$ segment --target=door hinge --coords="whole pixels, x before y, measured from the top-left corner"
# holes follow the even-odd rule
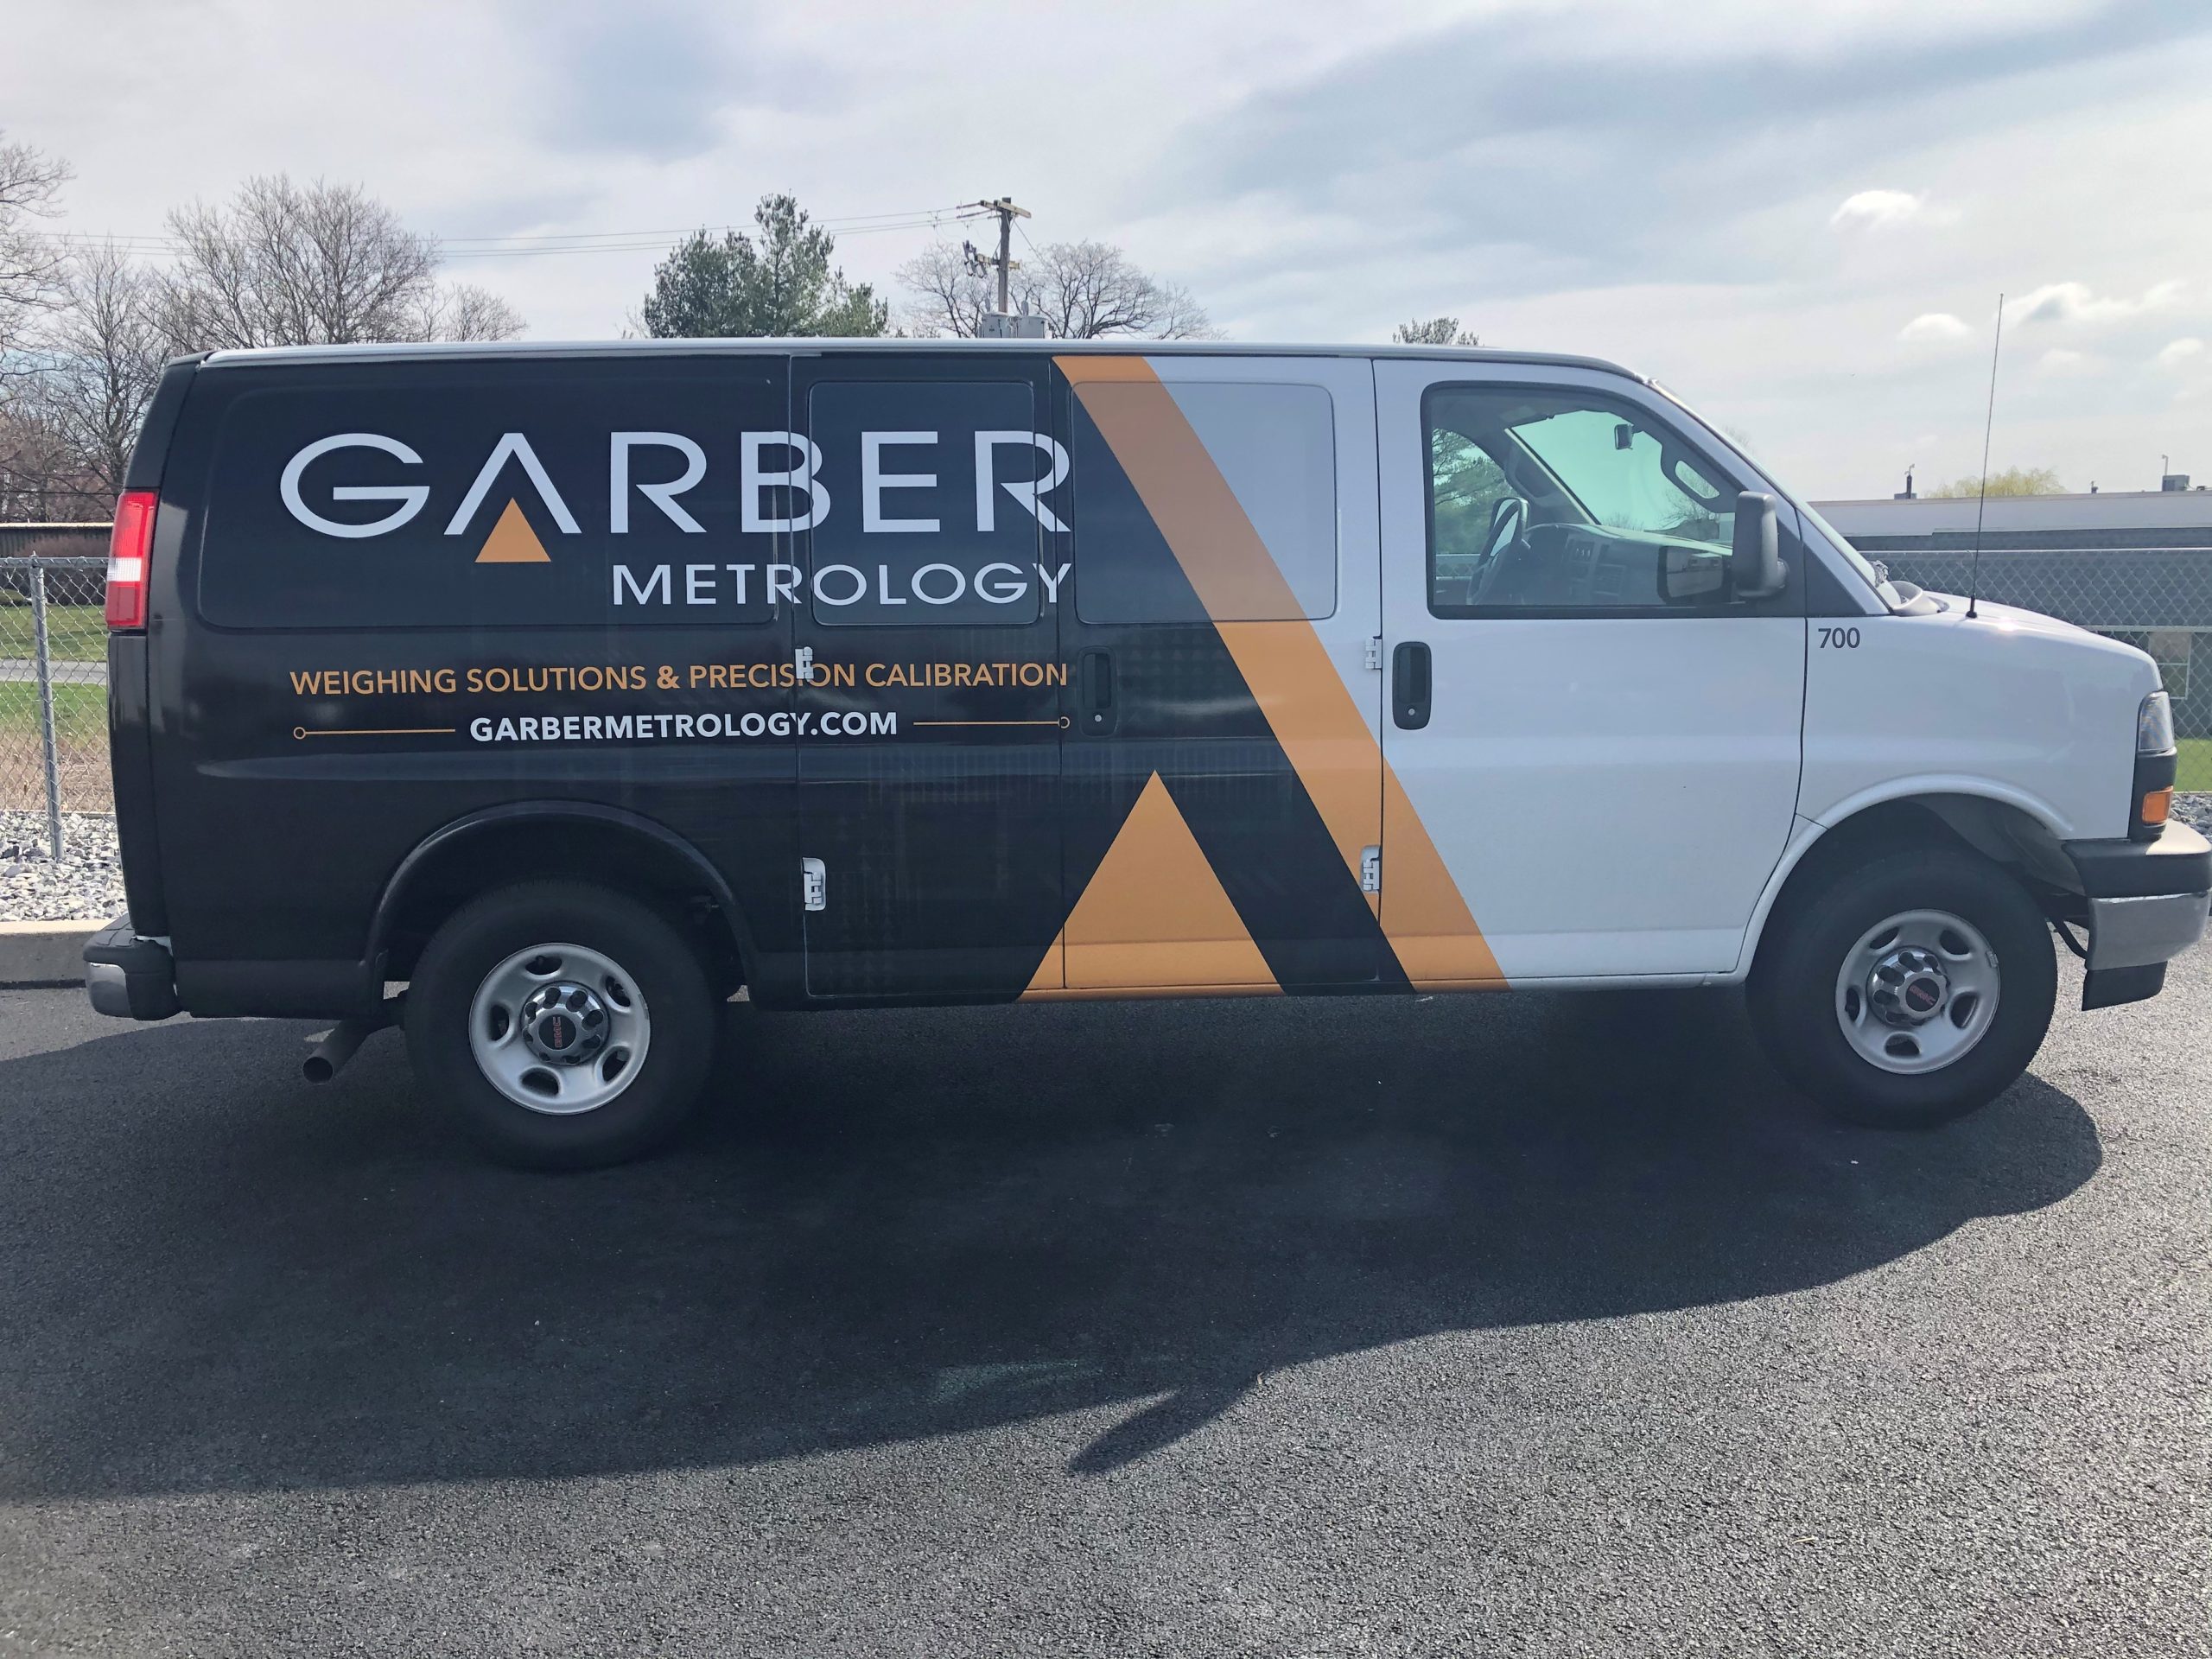
[[[1382,635],[1370,636],[1365,642],[1363,656],[1364,667],[1370,671],[1382,671],[1383,659]]]
[[[1363,893],[1378,893],[1381,887],[1381,848],[1377,845],[1370,845],[1363,849],[1360,861],[1360,886]]]
[[[808,912],[821,912],[826,908],[826,866],[820,858],[802,857],[803,908]]]
[[[803,684],[810,683],[813,677],[814,652],[812,646],[798,646],[794,650],[793,661],[797,680]]]

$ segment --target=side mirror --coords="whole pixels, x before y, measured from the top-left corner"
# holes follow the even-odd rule
[[[1777,506],[1774,495],[1758,492],[1742,492],[1737,499],[1729,575],[1734,596],[1740,599],[1766,598],[1783,591],[1786,571],[1779,556]]]

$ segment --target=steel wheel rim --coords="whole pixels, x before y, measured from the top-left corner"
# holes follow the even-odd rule
[[[1866,931],[1846,955],[1836,978],[1834,1006],[1840,1028],[1857,1055],[1879,1070],[1898,1075],[1923,1075],[1955,1064],[1983,1040],[1993,1022],[2002,987],[1998,956],[1982,932],[1956,914],[1930,908],[1895,913]]]
[[[649,1046],[652,1020],[635,978],[604,952],[568,943],[546,943],[514,952],[489,971],[480,982],[469,1009],[469,1047],[480,1072],[505,1098],[534,1112],[569,1116],[600,1109],[620,1096],[639,1072]]]

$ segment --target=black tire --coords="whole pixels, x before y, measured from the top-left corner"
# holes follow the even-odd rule
[[[658,1149],[681,1129],[699,1103],[714,1056],[718,1007],[699,958],[677,928],[655,910],[625,894],[580,882],[547,880],[518,884],[482,895],[457,911],[429,941],[416,967],[405,997],[405,1031],[418,1085],[479,1149],[499,1161],[523,1167],[576,1169],[614,1165]],[[569,1116],[535,1109],[508,1097],[480,1065],[469,1039],[472,1005],[488,974],[518,952],[548,943],[564,943],[601,952],[627,972],[650,1014],[650,1035],[634,1071],[607,1103]]]
[[[1747,990],[1754,1026],[1771,1061],[1793,1084],[1840,1119],[1874,1128],[1926,1128],[1954,1119],[1984,1105],[2023,1075],[2047,1033],[2056,1001],[2056,965],[2048,924],[2026,890],[1999,865],[1964,849],[1923,848],[1884,852],[1860,867],[1834,872],[1824,887],[1778,910],[1762,942]],[[1942,1069],[1913,1075],[1885,1071],[1862,1056],[1847,1037],[1837,1013],[1838,978],[1847,957],[1869,930],[1891,917],[1916,908],[1945,911],[1978,929],[1996,955],[2000,977],[1993,1015],[1980,1040]]]

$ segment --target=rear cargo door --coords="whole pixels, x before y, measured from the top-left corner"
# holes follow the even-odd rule
[[[1066,451],[1051,421],[1047,358],[995,350],[971,354],[857,354],[794,359],[794,464],[810,468],[813,491],[796,520],[795,543],[804,580],[793,643],[812,674],[798,693],[800,849],[804,861],[806,983],[811,996],[1014,996],[1034,986],[1058,986],[1062,883],[1058,800],[1064,680],[1058,608],[1066,536],[1056,504],[1066,489]]]
[[[791,487],[747,478],[749,456],[773,451],[790,418],[784,360],[766,355],[607,353],[488,359],[466,357],[203,366],[164,483],[163,524],[183,527],[179,559],[157,561],[152,636],[156,781],[173,934],[181,963],[237,957],[329,963],[350,976],[383,885],[409,852],[446,826],[486,811],[600,810],[650,822],[693,846],[725,874],[768,969],[797,960],[799,927],[791,635],[789,505]],[[240,842],[240,825],[283,828]]]

